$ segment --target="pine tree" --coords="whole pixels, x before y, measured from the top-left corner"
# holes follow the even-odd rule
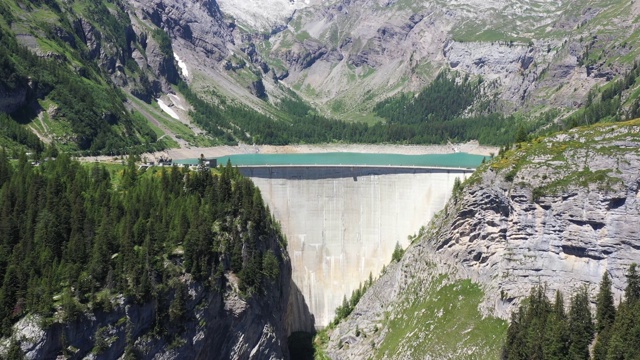
[[[627,286],[625,290],[625,299],[620,303],[611,332],[606,360],[631,359],[636,359],[640,358],[640,348],[636,345],[640,343],[640,301],[639,297],[640,285],[640,280],[636,269],[637,265],[632,263],[627,273]]]
[[[170,321],[175,324],[179,324],[183,321],[186,314],[186,288],[185,284],[178,280],[174,290],[175,290],[174,297],[169,307],[169,311],[168,312]]]
[[[564,307],[564,301],[562,293],[558,290],[556,293],[552,311],[547,321],[545,332],[543,350],[544,358],[550,360],[559,360],[566,359],[568,355],[569,332],[567,326],[567,319]]]
[[[6,151],[3,147],[0,150],[0,187],[11,178],[12,171]]]
[[[607,271],[605,271],[601,280],[599,294],[598,292],[596,303],[596,330],[598,334],[595,346],[594,345],[593,358],[596,360],[602,360],[606,359],[611,333],[611,329],[615,321],[616,311],[611,286],[611,281]]]
[[[532,288],[531,293],[528,299],[528,304],[526,318],[525,320],[527,329],[526,334],[527,351],[529,359],[543,359],[543,349],[545,329],[548,317],[551,311],[551,306],[545,294],[545,289],[540,283],[536,287]]]
[[[522,360],[527,359],[526,346],[526,336],[527,328],[525,322],[525,318],[526,314],[525,305],[521,305],[518,310],[518,312],[512,312],[511,319],[507,332],[507,337],[502,352],[501,358],[504,360]]]
[[[631,303],[636,302],[640,300],[640,276],[637,271],[637,263],[632,263],[626,275],[627,279],[627,287],[625,290],[625,298],[627,302]]]
[[[589,348],[594,336],[594,326],[591,312],[589,306],[589,301],[587,289],[583,287],[572,297],[571,306],[569,312],[569,327],[570,331],[569,344],[569,358],[576,360],[589,359]]]
[[[127,158],[127,167],[124,171],[122,179],[122,188],[127,189],[132,188],[136,182],[138,177],[135,159],[132,155]]]

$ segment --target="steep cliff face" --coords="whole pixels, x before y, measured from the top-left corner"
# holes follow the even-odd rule
[[[491,285],[498,292],[503,292],[507,303],[527,292],[530,287],[539,282],[548,283],[550,293],[557,289],[568,291],[585,284],[596,284],[605,270],[610,271],[616,291],[620,294],[624,285],[624,274],[630,263],[638,260],[638,229],[631,225],[640,219],[639,187],[640,143],[638,121],[630,123],[575,130],[530,144],[506,153],[504,157],[482,170],[471,180],[465,193],[440,223],[435,223],[438,229],[431,240],[439,255],[450,258],[455,257],[463,270],[473,275],[474,280]],[[504,318],[507,311],[497,311]]]
[[[215,0],[177,2],[169,0],[134,0],[129,2],[133,6],[132,13],[141,21],[149,21],[154,25],[165,30],[175,38],[183,40],[190,45],[192,49],[199,51],[214,59],[219,60],[228,54],[227,43],[233,42],[229,25],[224,22],[222,14]]]
[[[240,292],[236,275],[228,273],[209,284],[193,281],[189,275],[183,276],[180,281],[186,286],[182,319],[171,323],[161,315],[172,311],[172,302],[178,294],[173,293],[172,297],[144,304],[137,304],[118,297],[110,305],[111,309],[96,310],[78,315],[75,320],[44,325],[47,320],[37,316],[27,316],[15,325],[12,339],[18,342],[27,359],[47,359],[62,355],[75,359],[89,358],[102,359],[115,359],[132,354],[142,359],[289,359],[287,344],[287,321],[295,321],[296,314],[288,314],[288,304],[290,292],[291,267],[285,250],[278,246],[271,249],[284,259],[279,265],[280,276],[263,289],[262,293],[249,296]],[[8,338],[0,344],[0,354],[6,353],[8,346]]]
[[[205,288],[202,284],[194,283],[185,278],[188,288],[188,295],[185,307],[185,319],[178,324],[164,324],[167,333],[157,333],[158,303],[140,305],[130,304],[121,300],[111,312],[96,312],[82,316],[70,324],[55,323],[43,328],[41,317],[27,317],[15,325],[14,339],[19,341],[27,359],[44,359],[63,354],[79,360],[88,356],[99,359],[117,359],[125,354],[135,354],[143,359],[217,359],[221,358],[238,359],[288,359],[287,341],[284,321],[289,288],[279,281],[266,290],[268,295],[263,297],[242,298],[233,287],[233,278],[228,276],[226,289],[221,292]]]
[[[444,69],[451,69],[486,79],[486,93],[500,110],[508,112],[531,106],[551,106],[572,108],[581,103],[590,88],[629,68],[628,56],[631,50],[622,42],[607,36],[610,20],[627,23],[639,9],[631,3],[618,4],[575,2],[506,3],[501,1],[487,3],[472,1],[450,3],[438,1],[423,2],[350,0],[316,4],[312,2],[292,15],[287,28],[270,37],[266,55],[289,65],[289,76],[284,81],[338,115],[366,111],[366,105],[401,90],[418,90],[431,80],[435,74]],[[624,39],[635,30],[620,30]],[[604,58],[617,59],[610,63],[602,62]],[[262,18],[273,19],[266,10]],[[596,60],[594,53],[602,54]]]
[[[75,359],[81,359],[90,356],[97,359],[117,359],[125,354],[133,354],[143,359],[285,359],[289,357],[287,346],[287,332],[285,324],[291,268],[288,262],[281,264],[281,276],[264,290],[264,294],[248,297],[239,293],[234,275],[228,273],[218,284],[224,287],[220,290],[190,280],[187,275],[183,279],[187,287],[187,295],[184,307],[184,319],[174,323],[158,324],[159,311],[167,311],[166,307],[170,299],[166,299],[167,304],[151,303],[140,305],[126,302],[121,298],[115,303],[112,311],[96,311],[84,314],[71,323],[55,323],[43,327],[43,319],[37,316],[26,317],[15,325],[13,339],[18,341],[27,359],[44,359],[62,355]],[[8,344],[3,344],[5,352]]]
[[[389,268],[363,298],[350,317],[330,333],[329,352],[334,359],[365,358],[376,353],[379,357],[393,358],[403,350],[406,358],[417,358],[417,343],[429,349],[446,348],[442,340],[433,339],[429,323],[437,324],[443,313],[436,311],[426,324],[413,324],[411,315],[405,319],[408,333],[423,333],[427,335],[409,341],[405,348],[388,346],[399,332],[393,321],[413,313],[428,313],[429,306],[414,307],[432,294],[451,286],[463,288],[462,279],[469,279],[485,292],[472,307],[478,309],[489,321],[493,316],[506,319],[517,303],[538,283],[545,284],[549,297],[558,289],[567,293],[587,284],[593,298],[604,270],[608,271],[613,281],[614,293],[621,295],[624,285],[624,274],[629,265],[640,258],[639,231],[635,225],[640,219],[640,124],[637,120],[627,123],[579,129],[521,145],[481,168],[464,185],[464,189],[454,194],[445,208],[430,225],[427,235],[410,247],[400,263]],[[489,339],[476,343],[467,343],[472,336],[462,335],[485,326],[479,321],[450,335],[463,342],[459,349],[484,356],[496,348]],[[468,314],[464,311],[457,315],[460,322],[466,321]],[[368,337],[356,336],[353,329],[365,331]],[[490,335],[499,336],[501,330],[498,325]]]

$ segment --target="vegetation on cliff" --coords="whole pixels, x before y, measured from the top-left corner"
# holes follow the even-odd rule
[[[2,335],[10,335],[13,323],[28,314],[39,314],[45,327],[53,322],[69,322],[79,317],[83,312],[108,311],[115,306],[115,299],[120,296],[135,303],[161,302],[175,294],[172,304],[159,308],[156,323],[158,330],[178,324],[184,313],[184,298],[180,280],[185,274],[213,289],[225,289],[225,274],[236,274],[240,292],[248,297],[263,294],[265,285],[278,280],[284,262],[284,241],[275,222],[264,205],[258,189],[228,164],[215,173],[202,166],[197,172],[175,167],[138,171],[131,158],[126,167],[117,167],[112,171],[100,165],[83,165],[64,155],[36,166],[31,165],[24,154],[14,165],[9,161],[5,152],[0,150],[0,277],[0,313]]]
[[[521,186],[531,188],[531,201],[536,201],[542,196],[556,194],[572,187],[593,187],[603,190],[611,190],[621,185],[620,171],[612,168],[610,163],[607,167],[602,168],[587,160],[595,156],[618,157],[635,154],[639,151],[635,146],[627,146],[640,136],[640,119],[611,123],[599,123],[588,126],[577,127],[570,130],[539,137],[503,147],[494,161],[481,165],[478,169],[463,186],[469,186],[480,182],[485,171],[494,171],[503,175],[505,180]]]

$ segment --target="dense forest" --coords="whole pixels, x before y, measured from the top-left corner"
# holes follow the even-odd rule
[[[241,106],[225,103],[215,106],[203,100],[183,83],[179,87],[180,91],[193,106],[191,115],[195,122],[215,137],[228,144],[234,144],[238,142],[261,144],[283,145],[293,143],[328,143],[332,142],[365,143],[436,144],[445,143],[449,140],[459,142],[478,140],[484,144],[502,145],[512,142],[518,127],[514,125],[515,119],[496,114],[473,117],[452,117],[448,115],[444,118],[435,118],[443,112],[436,112],[419,120],[415,118],[410,121],[400,121],[401,115],[387,122],[370,125],[362,123],[351,123],[327,118],[318,114],[311,107],[295,96],[281,101],[280,108],[287,115],[288,119],[275,120],[254,110]],[[430,109],[439,107],[440,103],[429,103],[440,98],[434,93],[441,90],[437,87],[428,91],[433,93],[420,99],[430,104],[423,107]],[[394,100],[381,107],[380,113],[392,114],[396,106],[401,106]],[[441,96],[456,98],[456,91],[460,90],[457,86],[445,88]],[[454,82],[443,76],[439,82]],[[468,104],[468,98],[461,106]],[[400,97],[400,102],[408,97]],[[471,91],[462,89],[463,93]]]
[[[582,288],[571,297],[569,311],[565,312],[563,295],[560,291],[556,292],[555,299],[552,303],[546,296],[544,286],[540,285],[532,289],[530,295],[512,315],[502,358],[511,360],[522,359],[582,359],[609,360],[636,359],[640,358],[640,287],[640,278],[636,264],[632,264],[627,273],[627,285],[624,297],[616,310],[608,272],[604,273],[595,302],[596,306],[595,320],[590,308],[590,300],[586,288]],[[593,339],[595,344],[590,352]]]
[[[9,335],[13,323],[27,314],[36,313],[42,316],[43,324],[60,319],[71,321],[86,311],[109,311],[117,294],[123,294],[127,301],[145,303],[154,299],[162,304],[180,289],[182,282],[176,279],[187,273],[205,285],[218,289],[224,289],[225,273],[232,272],[238,276],[240,291],[247,296],[260,292],[264,285],[278,278],[283,261],[281,252],[272,250],[284,249],[286,245],[277,225],[264,205],[259,190],[229,164],[214,171],[202,166],[196,172],[178,168],[154,168],[138,172],[132,157],[127,165],[111,171],[100,165],[83,165],[63,155],[34,167],[23,154],[16,163],[10,162],[4,150],[0,150],[0,314],[2,335]],[[177,294],[172,303],[159,307],[156,326],[160,332],[174,320]]]
[[[464,111],[472,105],[479,93],[480,84],[471,82],[467,77],[460,79],[456,75],[445,72],[441,72],[430,84],[414,97],[409,94],[404,93],[396,97],[387,99],[377,104],[374,109],[377,114],[392,123],[409,124],[414,124],[427,121],[432,122],[440,122],[449,121],[463,115]]]

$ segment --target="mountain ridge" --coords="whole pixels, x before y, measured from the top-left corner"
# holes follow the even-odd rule
[[[458,322],[469,324],[467,331],[485,327],[484,322],[496,318],[507,319],[534,286],[543,284],[548,298],[558,289],[568,294],[586,285],[593,300],[604,270],[611,275],[613,296],[619,300],[625,289],[627,268],[638,259],[636,223],[640,217],[638,198],[640,180],[638,176],[640,119],[629,122],[578,128],[516,145],[481,167],[463,184],[455,189],[450,201],[396,264],[392,264],[364,295],[349,317],[327,331],[328,340],[324,349],[333,358],[420,358],[417,352],[443,348],[449,351],[468,351],[469,356],[489,356],[484,351],[494,351],[493,357],[499,356],[500,344],[490,346],[492,336],[501,336],[505,328],[496,323],[488,329],[485,337],[455,348],[442,339],[428,343],[428,347],[401,347],[392,352],[387,344],[404,331],[426,335],[409,341],[422,341],[423,337],[431,338],[429,324],[436,320],[415,323],[406,329],[393,327],[393,321],[399,317],[411,322],[411,305],[419,301],[434,301],[429,292],[437,291],[445,296],[451,296],[446,287],[461,288],[466,280],[476,284],[484,293],[468,306],[481,312],[482,320],[460,314]],[[366,332],[366,337],[356,335],[355,329]]]

